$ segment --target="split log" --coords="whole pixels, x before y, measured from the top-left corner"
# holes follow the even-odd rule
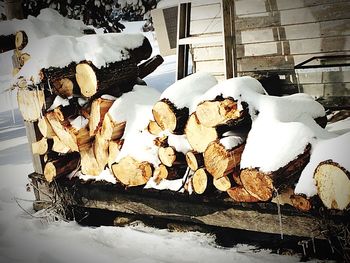
[[[158,146],[156,147],[161,147],[165,148],[169,146],[168,142],[168,138],[167,136],[163,136],[161,137],[157,137],[152,141],[154,141],[154,145]]]
[[[48,182],[52,182],[55,179],[61,176],[66,175],[72,172],[78,168],[80,158],[79,157],[79,153],[71,153],[60,157],[60,158],[46,163],[44,170],[44,174],[45,178]]]
[[[34,122],[32,121],[37,121],[42,115],[42,111],[45,101],[44,93],[43,91],[38,89],[30,90],[26,88],[27,89],[19,89],[17,93],[17,100],[20,111],[24,120],[27,121]]]
[[[123,144],[124,140],[118,140],[114,141],[110,141],[108,145],[108,161],[107,159],[108,166],[111,170],[113,164],[114,164],[117,157]]]
[[[242,186],[243,185],[241,180],[240,177],[240,170],[239,166],[237,166],[232,173],[232,175],[231,175],[233,180],[235,183],[236,184],[240,186]]]
[[[27,34],[23,31],[18,31],[17,33],[16,31],[15,40],[15,45],[16,49],[21,50],[25,48],[25,47],[28,43],[28,38]]]
[[[258,202],[259,200],[250,194],[244,187],[240,186],[236,186],[227,190],[228,195],[236,202]]]
[[[228,176],[224,176],[219,178],[215,178],[214,177],[213,184],[217,190],[222,191],[222,192],[226,191],[231,188],[232,185],[231,181]]]
[[[97,176],[101,173],[103,169],[101,169],[95,157],[93,147],[88,147],[90,148],[84,148],[84,149],[80,151],[81,159],[81,172],[86,175]]]
[[[60,121],[57,118],[55,113],[53,112],[49,112],[45,115],[52,128],[55,133],[61,141],[63,143],[71,149],[71,151],[78,151],[78,148],[77,139],[73,132],[68,128],[62,125]]]
[[[195,171],[204,166],[204,159],[203,154],[198,152],[192,151],[186,153],[186,161],[188,166],[191,170]]]
[[[101,135],[104,139],[109,140],[117,140],[121,138],[123,136],[126,124],[126,122],[120,122],[122,123],[114,122],[108,113],[104,116],[100,132]]]
[[[169,146],[167,147],[160,147],[158,150],[158,155],[159,159],[162,163],[168,167],[171,167],[178,164],[184,164],[185,162],[185,158],[184,154],[176,151],[174,147]]]
[[[0,35],[0,53],[3,53],[12,50],[16,48],[15,43],[15,35],[11,34],[12,35]]]
[[[103,122],[105,116],[109,109],[112,105],[114,101],[100,98],[93,101],[91,106],[91,110],[89,120],[89,124],[90,136],[92,136],[96,134],[98,129],[100,128]]]
[[[38,126],[39,130],[43,136],[43,137],[48,138],[52,138],[56,135],[47,119],[45,116],[42,116],[38,121]]]
[[[198,152],[203,153],[209,144],[211,142],[217,139],[219,135],[218,134],[217,130],[215,128],[207,127],[200,123],[195,113],[193,113],[189,118],[187,124],[186,123],[185,133],[189,143],[191,146],[193,150]]]
[[[163,131],[161,127],[158,125],[156,121],[150,121],[147,127],[147,131],[148,130],[150,134],[157,136]]]
[[[200,168],[194,173],[192,179],[191,178],[193,192],[194,191],[197,194],[205,194],[213,191],[214,190],[213,183],[213,178],[204,168]]]
[[[108,153],[109,147],[109,141],[104,139],[100,134],[97,134],[93,143],[94,154],[97,162],[101,171],[104,170],[104,169],[108,162],[108,158],[109,152]]]
[[[314,178],[316,182],[317,189],[318,195],[322,201],[325,206],[329,209],[346,210],[350,205],[350,172],[343,167],[337,163],[330,160],[326,160],[328,161],[321,162],[317,167],[314,174]]]
[[[230,98],[222,99],[224,98],[218,98],[211,101],[205,101],[199,104],[196,109],[196,113],[197,117],[201,124],[207,127],[215,127],[219,125],[226,125],[231,127],[236,126],[241,123],[246,119],[250,119],[247,109],[247,104],[242,102],[243,110],[234,99]]]
[[[159,166],[154,169],[153,176],[154,177],[156,182],[159,183],[162,179],[173,180],[184,178],[183,177],[186,171],[187,167],[183,165],[179,165],[171,167],[168,167],[163,164],[160,164]]]
[[[91,137],[88,129],[87,128],[84,128],[80,129],[76,135],[75,134],[76,138],[77,144],[79,151],[85,151],[89,149],[93,141],[94,137]]]
[[[56,152],[57,153],[65,154],[69,152],[70,150],[70,148],[66,145],[63,143],[62,142],[57,136],[53,136],[52,138],[53,140],[52,151]]]
[[[73,119],[80,115],[81,108],[79,104],[78,103],[77,98],[73,98],[69,100],[69,105],[65,106],[60,106],[54,109],[54,111],[58,120],[62,122],[67,121],[69,120],[67,119]]]
[[[311,146],[309,144],[301,155],[299,155],[293,160],[283,167],[279,168],[277,171],[273,171],[268,173],[263,172],[258,169],[243,169],[240,175],[241,180],[244,187],[250,194],[262,201],[266,201],[270,200],[273,196],[275,189],[281,192],[285,189],[289,188],[297,181],[301,171],[306,165],[309,162]]]
[[[206,149],[204,153],[204,163],[206,168],[211,175],[215,178],[219,178],[229,174],[233,172],[236,167],[240,164],[241,158],[245,145],[244,143],[238,145],[231,149],[226,149],[224,145],[218,141],[211,142]]]
[[[117,179],[119,181],[124,185],[129,187],[136,186],[140,186],[146,184],[149,179],[151,178],[152,174],[152,169],[151,165],[147,162],[140,162],[129,156],[123,158],[117,163],[112,165],[112,170],[114,175]]]
[[[48,139],[43,137],[41,140],[32,143],[32,153],[35,154],[44,155],[48,150],[52,148],[53,142],[52,140],[48,140]]]
[[[183,134],[186,123],[189,117],[189,109],[187,108],[178,109],[172,102],[167,99],[162,99],[153,105],[152,111],[154,119],[159,126],[163,130],[168,130],[174,134]]]

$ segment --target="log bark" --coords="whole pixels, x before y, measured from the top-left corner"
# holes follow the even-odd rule
[[[243,122],[246,118],[250,118],[248,114],[247,108],[247,104],[243,103],[243,110],[239,107],[236,101],[230,98],[222,99],[224,98],[218,98],[211,101],[205,101],[199,104],[196,109],[196,114],[200,123],[207,127],[215,127],[219,125],[226,125],[231,127],[238,126],[238,124]]]
[[[171,167],[178,164],[185,164],[185,158],[184,154],[176,151],[174,147],[168,146],[170,147],[160,147],[158,151],[158,156],[161,162],[168,167]]]
[[[213,178],[204,168],[200,168],[194,173],[192,179],[191,178],[193,192],[194,191],[197,194],[206,194],[211,192],[214,190],[213,183]]]
[[[147,162],[140,162],[129,156],[123,158],[117,163],[112,165],[112,170],[114,175],[117,179],[120,182],[124,185],[129,187],[136,186],[140,186],[146,184],[149,179],[151,178],[152,174],[152,169],[151,165]]]
[[[38,89],[30,90],[26,88],[24,89],[19,89],[17,93],[17,100],[20,111],[24,120],[26,121],[33,122],[38,120],[42,115],[42,110],[44,106],[45,100],[44,93],[43,91]]]
[[[192,151],[186,153],[186,161],[188,166],[192,171],[196,171],[198,169],[203,167],[204,165],[204,159],[203,154],[198,152]]]
[[[337,163],[330,160],[326,160],[328,161],[321,162],[317,167],[314,174],[314,178],[316,182],[317,189],[318,195],[325,206],[329,209],[344,210],[350,207],[350,172],[343,167]]]
[[[16,31],[15,39],[15,43],[16,49],[21,50],[25,48],[28,43],[28,38],[27,34],[23,31],[18,31],[17,33]]]
[[[227,175],[233,172],[236,167],[240,164],[241,156],[244,150],[245,144],[241,144],[231,149],[227,149],[218,141],[214,141],[209,144],[204,153],[204,163],[206,168],[211,175],[215,178],[219,178]]]
[[[240,175],[241,180],[244,187],[250,194],[262,201],[266,201],[270,200],[273,196],[275,189],[281,192],[285,189],[289,188],[297,181],[301,171],[306,165],[309,162],[311,146],[309,144],[301,155],[299,155],[293,160],[283,167],[280,168],[276,171],[265,173],[256,168],[254,169],[243,169]]]
[[[209,144],[210,143],[215,140],[218,139],[219,134],[215,128],[207,127],[200,123],[195,113],[193,113],[189,118],[187,124],[186,123],[185,133],[189,143],[191,146],[193,150],[198,152],[203,153]]]
[[[228,195],[236,202],[257,202],[260,200],[249,194],[249,193],[244,187],[240,186],[235,186],[227,190]]]
[[[168,130],[174,134],[183,134],[186,123],[189,117],[189,109],[187,108],[178,109],[172,102],[167,99],[162,99],[156,103],[153,107],[152,111],[154,119],[159,126],[163,130]]]
[[[45,178],[48,182],[52,182],[55,179],[61,176],[66,175],[72,172],[78,168],[79,163],[80,159],[79,157],[79,153],[71,153],[61,157],[58,159],[47,162],[44,169],[44,174]]]
[[[153,57],[139,65],[138,64],[138,68],[139,72],[138,77],[142,79],[150,74],[156,70],[158,66],[160,66],[164,61],[164,59],[159,55],[157,55]]]
[[[15,35],[11,34],[12,35],[0,35],[0,53],[3,53],[12,50],[16,48],[15,43]]]

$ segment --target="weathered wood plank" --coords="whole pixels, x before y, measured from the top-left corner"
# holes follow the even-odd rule
[[[236,15],[246,15],[251,14],[262,13],[268,11],[278,11],[291,9],[295,9],[314,6],[329,4],[340,2],[344,2],[347,0],[299,0],[295,1],[285,0],[278,0],[274,1],[264,0],[235,0],[236,10]]]
[[[220,46],[212,45],[214,46],[210,46],[198,48],[193,48],[193,59],[196,61],[218,60],[220,60],[224,59],[224,49],[222,45]]]
[[[30,122],[24,121],[25,126],[26,130],[26,134],[27,136],[31,154],[32,158],[33,167],[35,172],[41,174],[43,174],[44,161],[42,156],[41,156],[37,154],[33,154],[32,147],[31,148],[32,143],[37,141],[41,139],[43,137],[42,136],[37,125],[37,122]]]
[[[293,25],[289,25],[281,27],[261,28],[241,31],[237,31],[237,44],[258,43],[278,41],[289,40],[293,40],[315,38],[327,37],[336,36],[350,36],[350,19],[343,19],[341,20],[337,20],[317,22],[303,24]]]
[[[225,71],[225,65],[224,60],[214,60],[212,61],[201,61],[195,62],[196,71],[204,71],[214,73],[214,75],[223,74]]]
[[[219,3],[210,3],[210,4],[198,6],[192,6],[191,13],[191,21],[198,20],[208,19],[217,18],[221,17],[221,4]]]
[[[200,20],[191,21],[191,25],[190,34],[193,35],[207,34],[216,33],[220,33],[223,31],[222,24],[222,20],[223,19],[220,18]]]
[[[261,56],[268,55],[266,56],[277,55],[292,55],[309,54],[322,53],[342,51],[350,51],[350,34],[349,36],[325,37],[321,38],[309,39],[295,40],[275,42],[259,43],[248,44],[242,45],[237,45],[237,57],[239,58],[251,56]]]
[[[299,24],[334,20],[345,19],[350,19],[350,14],[348,11],[350,8],[350,4],[349,0],[344,2],[336,3],[308,7],[297,9],[293,9],[275,12],[269,12],[261,13],[253,15],[243,15],[237,16],[236,26],[237,30],[243,30],[261,28]]]

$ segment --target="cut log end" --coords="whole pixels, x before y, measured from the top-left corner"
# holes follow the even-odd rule
[[[147,127],[147,130],[153,135],[157,136],[163,131],[161,127],[158,125],[156,121],[150,121]]]
[[[242,183],[244,187],[249,193],[250,194],[256,198],[262,201],[267,201],[271,199],[273,195],[274,188],[273,186],[273,182],[270,176],[267,174],[262,173],[255,169],[245,169],[241,172],[240,176]]]
[[[309,211],[311,209],[312,205],[311,206],[311,201],[305,197],[300,195],[296,195],[294,194],[290,196],[290,199],[293,206],[294,207],[299,210],[305,212]]]
[[[27,34],[23,31],[18,31],[15,36],[15,43],[16,49],[21,50],[26,46],[28,42],[28,38]]]
[[[186,136],[190,145],[191,145],[192,149],[198,152],[203,153],[209,144],[211,142],[217,139],[219,137],[215,128],[206,127],[200,123],[198,119],[194,113],[189,117],[185,130]]]
[[[140,162],[129,156],[122,158],[118,163],[112,165],[112,170],[114,175],[120,182],[126,186],[140,186],[146,184],[149,179],[151,178],[152,174],[152,169],[151,165],[147,162]]]
[[[186,161],[188,166],[191,170],[195,171],[203,166],[204,164],[203,154],[201,153],[199,153],[191,151],[186,153]]]
[[[230,179],[226,176],[222,176],[224,177],[218,178],[213,180],[213,183],[217,190],[222,191],[222,192],[226,191],[231,188],[231,183]]]
[[[94,71],[91,66],[85,63],[81,63],[76,66],[76,79],[78,84],[80,88],[81,94],[86,97],[90,97],[94,95],[97,91],[97,80],[96,75]]]
[[[166,130],[167,129],[172,132],[176,129],[177,124],[177,120],[173,107],[172,107],[167,103],[163,101],[158,101],[153,107],[152,112],[155,120],[158,125],[162,130]]]
[[[161,162],[165,165],[169,167],[173,166],[174,163],[177,157],[177,154],[173,147],[160,147],[158,151],[158,156]]]
[[[316,183],[318,194],[323,203],[327,208],[332,209],[343,210],[348,208],[350,204],[350,176],[349,171],[342,167],[338,164],[334,162],[330,161],[326,161],[320,163],[317,167],[314,174],[314,178]]]
[[[204,126],[209,127],[214,127],[221,124],[225,124],[229,120],[235,119],[241,117],[240,111],[237,107],[237,102],[231,99],[225,99],[221,101],[206,101],[199,104],[196,109],[196,113],[199,120]]]
[[[199,168],[194,174],[192,178],[192,185],[193,191],[197,194],[202,194],[206,192],[209,189],[211,176],[204,168]]]
[[[44,175],[46,180],[50,183],[51,183],[56,176],[57,172],[56,174],[56,168],[53,163],[49,162],[47,163],[46,164],[44,170]]]

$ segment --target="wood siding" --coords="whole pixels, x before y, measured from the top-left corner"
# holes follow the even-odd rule
[[[294,1],[284,0],[235,0],[235,32],[237,68],[238,75],[269,74],[273,73],[278,74],[284,83],[281,88],[284,93],[305,92],[315,96],[350,96],[350,67],[346,67],[341,70],[323,71],[319,69],[296,73],[294,66],[314,56],[339,55],[350,55],[350,4],[349,0],[298,0]],[[192,36],[210,36],[214,34],[223,33],[223,23],[221,15],[221,3],[217,1],[209,4],[192,3],[191,20],[191,27],[190,32]],[[191,52],[195,71],[207,70],[222,79],[226,68],[224,60],[225,54],[222,41],[221,43],[192,44]]]

